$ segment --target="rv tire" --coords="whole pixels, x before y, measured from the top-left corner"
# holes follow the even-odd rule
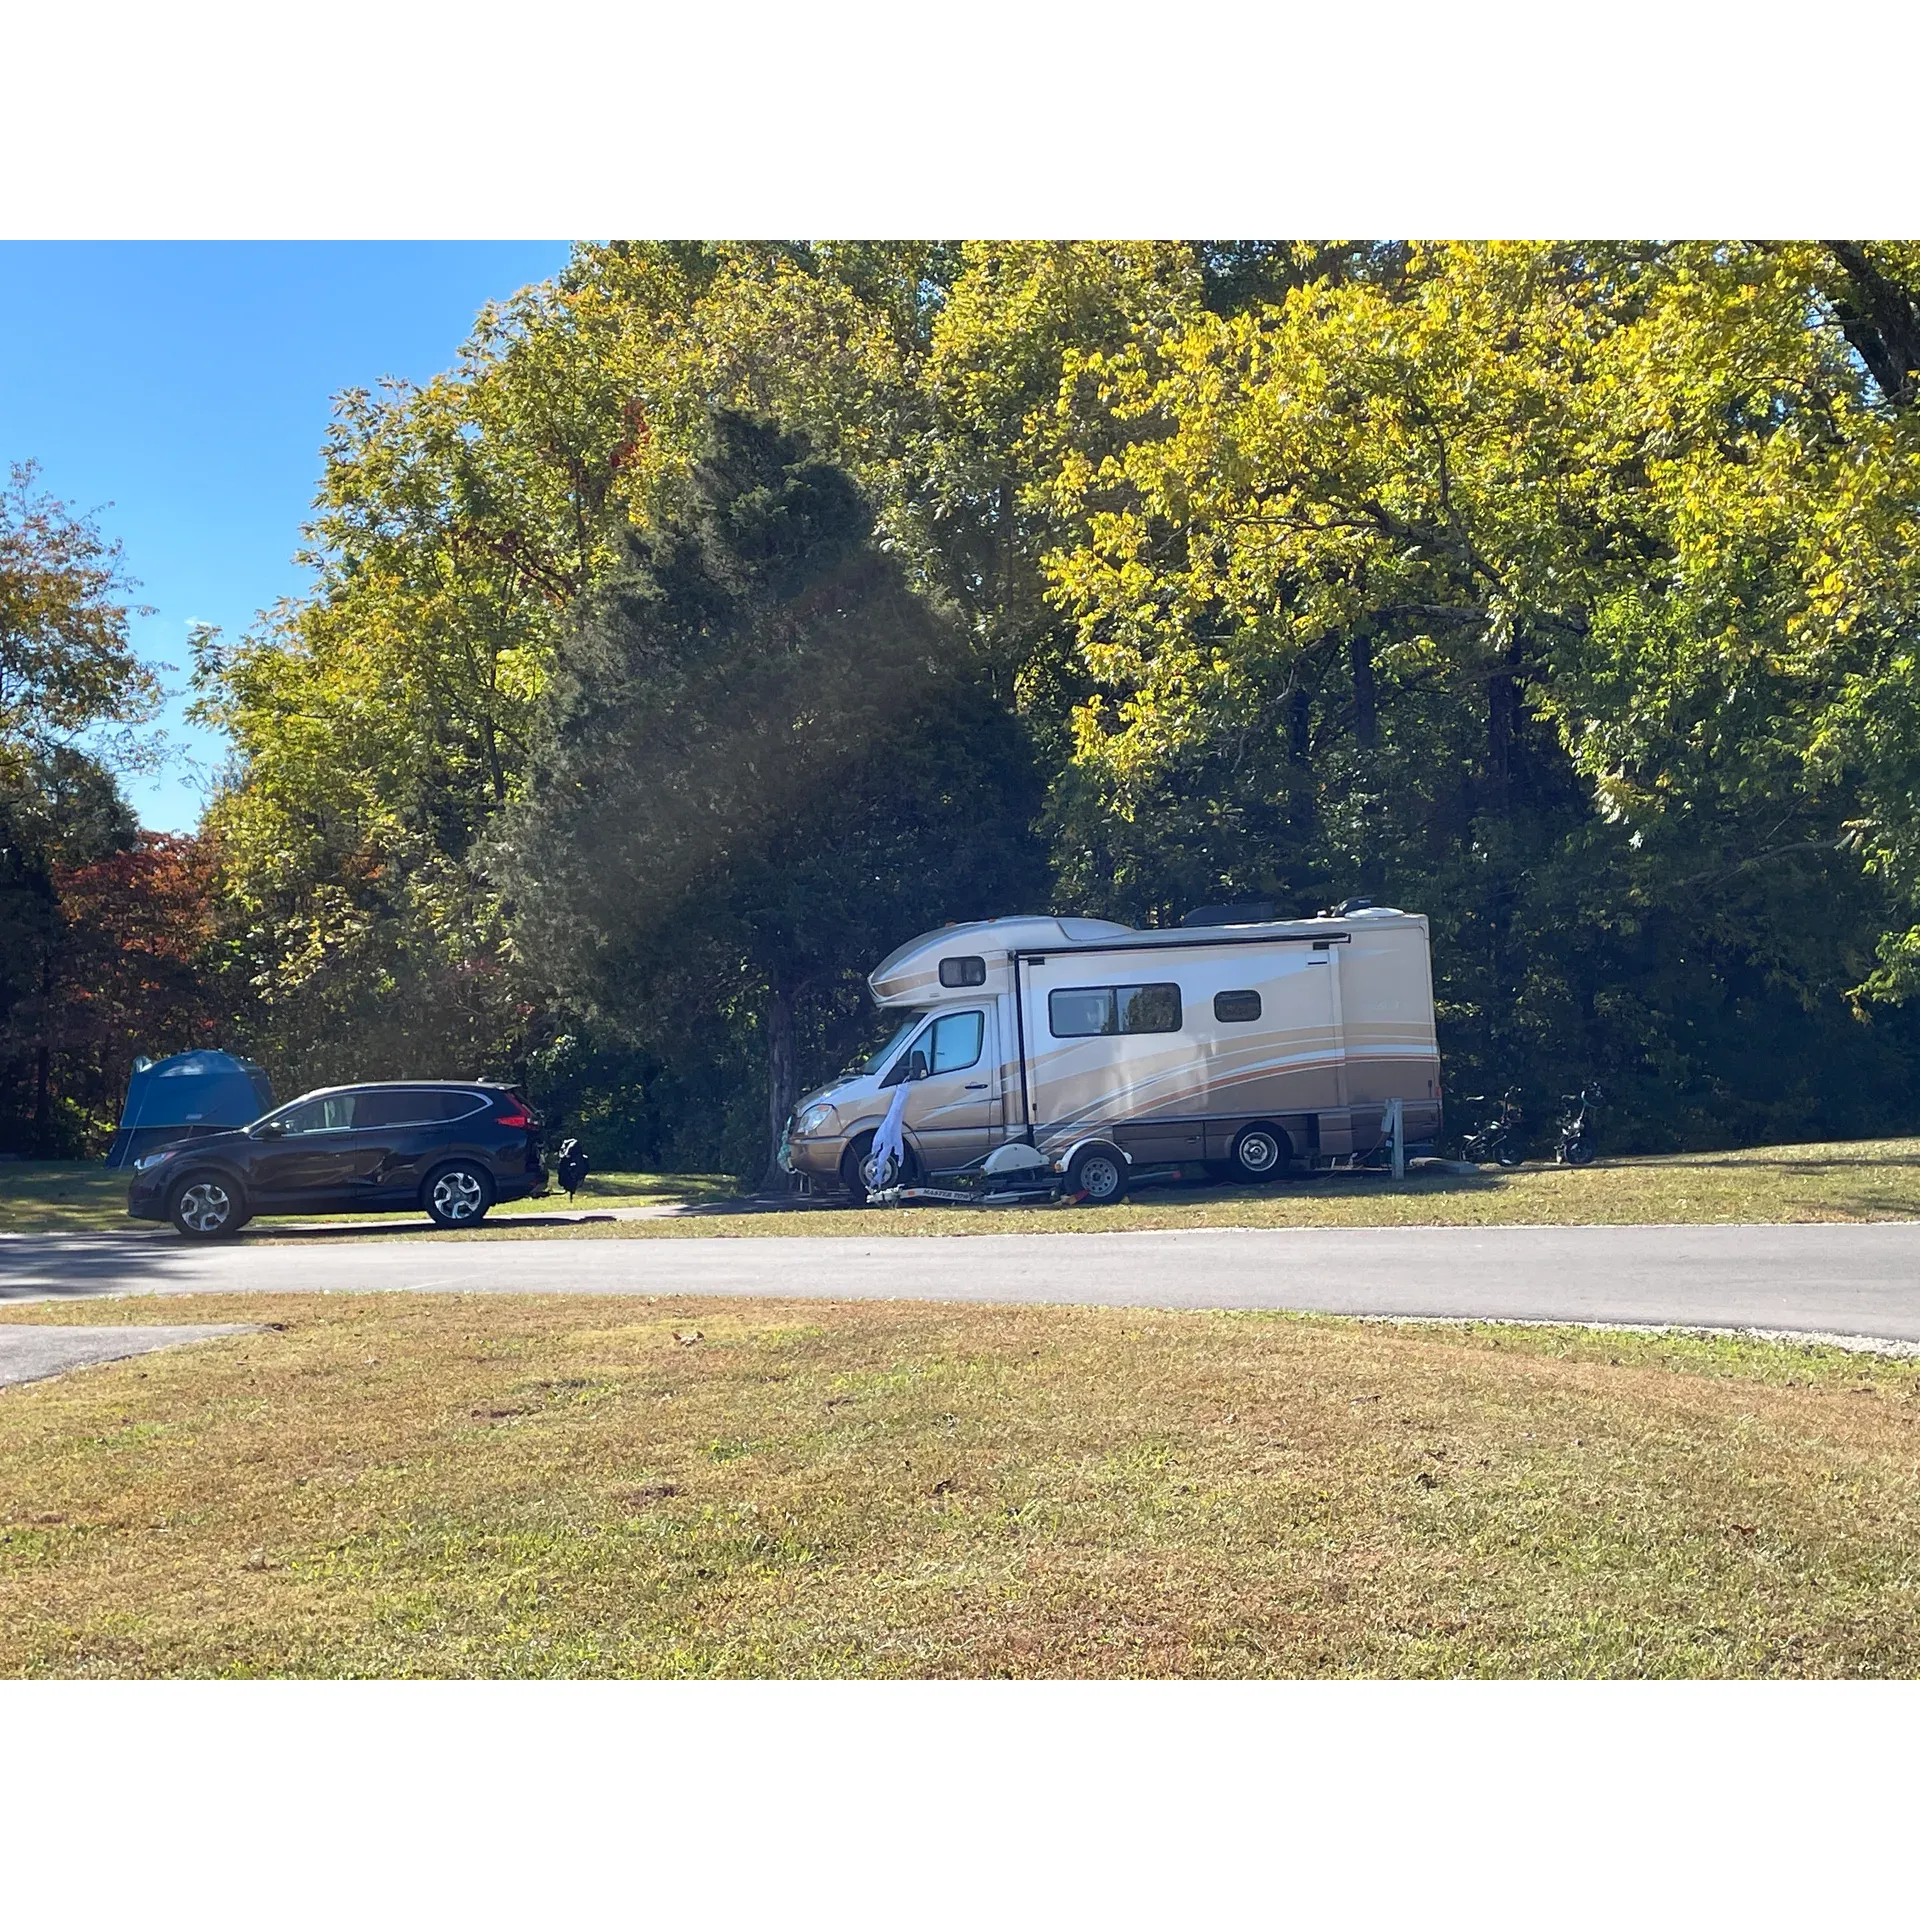
[[[873,1152],[875,1136],[871,1130],[857,1137],[844,1152],[840,1165],[841,1180],[850,1203],[857,1206],[865,1206],[870,1191],[864,1175],[865,1164]],[[900,1174],[902,1183],[910,1183],[918,1177],[920,1170],[917,1158],[911,1146],[903,1144],[903,1162]]]
[[[1065,1168],[1065,1190],[1091,1204],[1113,1204],[1125,1198],[1128,1185],[1128,1171],[1126,1157],[1117,1149],[1091,1143],[1074,1151]]]
[[[1261,1183],[1277,1178],[1287,1170],[1291,1157],[1290,1142],[1278,1128],[1264,1124],[1255,1124],[1242,1129],[1235,1138],[1230,1150],[1229,1169],[1234,1179],[1246,1183]]]

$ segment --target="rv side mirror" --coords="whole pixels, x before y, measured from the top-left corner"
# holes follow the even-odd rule
[[[929,1068],[927,1057],[924,1053],[916,1050],[910,1055],[905,1078],[910,1081],[921,1080],[928,1076]]]

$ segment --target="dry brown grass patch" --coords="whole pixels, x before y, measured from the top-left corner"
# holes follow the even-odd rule
[[[333,1295],[166,1300],[167,1319],[275,1319],[286,1330],[162,1352],[0,1394],[0,1671],[19,1674],[1912,1674],[1920,1511],[1920,1372],[1906,1363],[1745,1343],[1531,1329],[1395,1327],[1272,1315],[850,1303]],[[161,1302],[11,1309],[5,1318],[126,1323],[155,1318]]]

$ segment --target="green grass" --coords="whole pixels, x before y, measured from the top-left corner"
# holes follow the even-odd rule
[[[768,1209],[742,1197],[740,1183],[724,1175],[595,1173],[575,1203],[560,1194],[500,1206],[480,1232],[598,1237],[991,1233],[1229,1227],[1837,1222],[1920,1219],[1920,1139],[1894,1139],[1611,1160],[1581,1170],[1543,1163],[1457,1176],[1416,1175],[1396,1187],[1378,1173],[1343,1174],[1255,1189],[1197,1184],[1144,1187],[1121,1206],[1100,1208],[1059,1204],[993,1210],[949,1207]],[[124,1227],[152,1231],[123,1213],[127,1176],[88,1163],[0,1162],[0,1232]],[[515,1215],[638,1207],[665,1202],[692,1209],[676,1216],[566,1228],[514,1227]],[[408,1219],[410,1215],[341,1215],[328,1219]],[[265,1218],[252,1232],[273,1232]]]
[[[23,1160],[0,1162],[0,1232],[78,1231],[140,1225],[128,1220],[124,1210],[130,1173],[106,1168],[100,1162]]]
[[[155,1231],[154,1223],[131,1220],[125,1210],[130,1171],[108,1169],[99,1162],[49,1161],[0,1161],[0,1232],[35,1232],[112,1230]],[[709,1202],[731,1198],[739,1184],[728,1175],[612,1173],[593,1173],[586,1189],[573,1203],[556,1187],[547,1197],[504,1203],[492,1211],[499,1217],[672,1202]],[[393,1218],[391,1214],[343,1214],[324,1217],[339,1220]]]
[[[973,1233],[1115,1231],[1208,1227],[1425,1226],[1896,1221],[1920,1219],[1920,1139],[1795,1146],[1612,1161],[1577,1170],[1544,1163],[1458,1176],[1414,1175],[1398,1187],[1378,1173],[1338,1174],[1253,1189],[1221,1184],[1144,1187],[1121,1206],[1034,1205],[1002,1209],[942,1206],[867,1207],[826,1206],[797,1211],[754,1210],[720,1203],[683,1216],[531,1231],[581,1237],[642,1237],[832,1235],[945,1235]],[[485,1230],[508,1234],[523,1231],[505,1225]]]
[[[1920,1671],[1920,1369],[1907,1362],[1750,1342],[1541,1329],[1388,1326],[1280,1315],[824,1302],[311,1295],[92,1302],[7,1310],[7,1321],[272,1320],[279,1328],[0,1391],[0,1673],[15,1675],[1911,1676]]]

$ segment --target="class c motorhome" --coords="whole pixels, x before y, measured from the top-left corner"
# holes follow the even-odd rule
[[[875,1003],[902,1015],[895,1034],[861,1067],[801,1100],[789,1125],[785,1162],[811,1183],[864,1192],[866,1158],[896,1086],[911,1081],[904,1113],[906,1145],[916,1172],[936,1175],[971,1166],[1010,1142],[1027,1144],[1063,1173],[1097,1143],[1135,1169],[1198,1162],[1249,1181],[1342,1162],[1379,1146],[1389,1100],[1401,1101],[1403,1143],[1437,1138],[1442,1117],[1427,926],[1425,917],[1364,904],[1311,919],[1137,930],[1104,920],[1028,915],[950,926],[911,941],[884,960],[868,979]]]

